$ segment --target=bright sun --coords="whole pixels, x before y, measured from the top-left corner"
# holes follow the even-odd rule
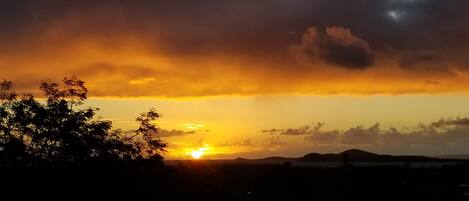
[[[205,149],[206,148],[199,148],[201,149],[194,150],[191,152],[191,156],[195,159],[199,159],[204,155]]]

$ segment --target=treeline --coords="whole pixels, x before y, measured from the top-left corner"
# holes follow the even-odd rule
[[[87,98],[88,91],[83,81],[75,77],[65,78],[59,83],[48,81],[43,82],[39,85],[43,95],[39,99],[30,94],[17,94],[12,89],[13,83],[4,79],[0,84],[0,166],[34,166],[43,163],[69,163],[91,161],[123,161],[148,159],[155,160],[163,160],[161,155],[165,150],[166,144],[157,137],[158,129],[152,122],[161,116],[153,109],[139,115],[136,119],[139,125],[137,129],[125,132],[119,129],[113,129],[111,121],[101,120],[95,117],[98,108],[85,107],[84,103]]]

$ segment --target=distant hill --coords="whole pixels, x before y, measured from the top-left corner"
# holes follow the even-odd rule
[[[351,149],[337,154],[320,154],[314,153],[308,154],[298,159],[299,161],[310,162],[321,162],[338,161],[342,161],[347,156],[350,162],[425,162],[430,161],[441,160],[436,158],[431,158],[423,156],[404,156],[382,155],[373,153],[361,150],[355,149]]]
[[[432,162],[451,161],[455,161],[455,159],[445,158],[435,158],[423,156],[403,155],[387,155],[377,154],[357,149],[351,149],[343,152],[337,153],[328,153],[324,154],[316,153],[310,153],[298,158],[276,157],[269,157],[256,160],[269,161],[290,161],[313,162],[342,162],[346,156],[350,162]]]
[[[352,149],[336,154],[329,153],[327,154],[310,153],[298,159],[298,160],[303,161],[323,162],[336,161],[342,161],[346,155],[347,156],[348,156],[350,161],[363,161],[376,160],[380,158],[381,158],[381,156],[377,154],[356,149]]]

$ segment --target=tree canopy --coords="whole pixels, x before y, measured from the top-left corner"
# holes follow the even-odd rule
[[[76,162],[96,160],[105,160],[116,161],[150,159],[160,161],[167,145],[158,138],[158,127],[152,122],[160,117],[154,108],[139,115],[135,120],[140,124],[136,130],[125,132],[119,129],[113,129],[111,121],[103,120],[96,118],[97,108],[86,107],[84,103],[87,98],[88,91],[83,81],[75,77],[66,78],[59,83],[48,81],[42,82],[40,86],[43,96],[39,99],[30,94],[19,95],[12,90],[13,82],[4,80],[0,84],[0,165],[34,165],[43,162]]]

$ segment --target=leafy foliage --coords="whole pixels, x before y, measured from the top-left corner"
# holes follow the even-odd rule
[[[97,108],[86,108],[82,105],[87,98],[88,91],[83,82],[75,77],[64,78],[60,84],[48,81],[41,83],[40,88],[44,95],[44,101],[36,99],[32,94],[19,95],[12,91],[12,82],[4,80],[0,83],[0,165],[33,165],[43,162],[75,162],[95,160],[109,160],[113,161],[149,159],[162,159],[161,153],[165,151],[166,144],[157,138],[158,128],[152,122],[161,116],[153,109],[140,115],[136,120],[140,124],[139,128],[131,133],[113,129],[112,122],[95,118]]]

